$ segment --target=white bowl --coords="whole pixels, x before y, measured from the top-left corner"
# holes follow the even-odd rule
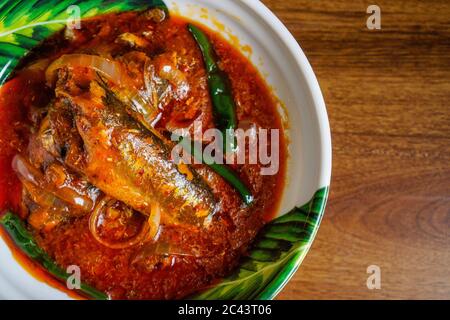
[[[323,98],[318,83],[311,67],[301,48],[287,29],[273,13],[258,0],[165,0],[171,12],[184,16],[208,26],[234,42],[239,38],[239,46],[244,54],[248,56],[272,88],[274,93],[284,106],[280,110],[289,124],[285,129],[290,141],[286,184],[278,214],[280,216],[295,207],[307,203],[319,189],[329,186],[331,175],[331,141],[329,123]],[[68,299],[67,295],[35,279],[17,264],[5,243],[0,239],[0,255],[1,259],[0,276],[0,299]],[[295,264],[279,282],[267,297],[272,297],[279,292],[301,263],[308,250],[306,248]],[[320,223],[319,218],[310,241],[312,241]],[[251,47],[251,53],[247,48]]]

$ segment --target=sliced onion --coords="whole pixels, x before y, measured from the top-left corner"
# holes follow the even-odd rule
[[[158,108],[164,108],[172,97],[178,100],[186,99],[190,88],[185,74],[176,68],[169,64],[165,64],[159,67],[156,75],[155,68],[151,63],[151,59],[147,59],[144,66],[143,75],[144,91],[139,90],[136,86],[134,80],[128,74],[125,66],[119,62],[108,59],[100,56],[84,54],[67,54],[54,61],[46,70],[46,77],[47,83],[50,87],[56,82],[56,70],[66,67],[72,68],[83,67],[91,68],[115,84],[115,88],[108,88],[125,104],[131,108],[135,115],[142,124],[151,130],[153,126],[153,122],[158,113]],[[171,85],[174,89],[171,96]]]
[[[37,186],[39,184],[38,180],[42,180],[43,182],[44,178],[43,175],[36,169],[29,164],[22,156],[18,155],[17,155],[13,158],[12,163],[12,167],[15,172],[19,175],[19,178],[23,178],[24,180],[29,182],[32,183]]]
[[[155,238],[159,230],[161,219],[161,209],[159,203],[154,202],[156,203],[152,203],[151,208],[151,213],[148,219],[148,224],[150,228],[149,233],[149,238]]]
[[[159,71],[159,76],[164,79],[170,82],[175,88],[175,99],[181,100],[186,98],[190,89],[186,76],[184,73],[168,64],[161,67]]]
[[[70,186],[57,186],[47,182],[45,176],[37,169],[32,165],[23,157],[17,154],[13,159],[12,164],[13,169],[24,184],[31,184],[38,188],[43,190],[64,201],[85,212],[92,210],[94,201],[87,196],[77,191],[75,187],[71,188]]]
[[[121,63],[99,56],[83,54],[69,54],[62,56],[51,64],[46,71],[46,77],[47,83],[50,87],[55,83],[56,75],[56,70],[66,67],[72,68],[81,67],[91,68],[115,84],[114,88],[109,88],[116,96],[123,103],[128,106],[141,123],[149,129],[153,129],[151,125],[158,112],[157,105],[153,100],[156,95],[153,91],[150,91],[155,89],[151,87],[149,92],[143,92],[136,88],[134,80],[128,74],[125,67]],[[147,90],[149,90],[148,81],[144,70],[144,81]]]
[[[85,67],[94,69],[94,70],[103,74],[117,84],[122,85],[130,82],[131,80],[126,73],[123,67],[120,63],[99,56],[83,54],[68,54],[62,56],[53,62],[46,70],[46,78],[48,85],[53,85],[55,82],[57,70],[66,67]]]
[[[151,59],[147,59],[144,68],[144,82],[147,94],[155,110],[158,108],[163,109],[168,102],[169,98],[170,90],[170,84],[168,81],[161,78],[156,75],[155,68],[151,63]]]
[[[137,235],[130,239],[126,240],[122,242],[111,242],[104,239],[99,235],[98,228],[98,221],[100,216],[104,211],[107,208],[108,204],[112,199],[106,195],[103,199],[101,199],[95,207],[93,212],[91,214],[89,221],[89,228],[94,238],[101,244],[109,248],[114,249],[123,249],[135,246],[147,240],[152,239],[157,235],[159,229],[160,221],[160,209],[159,204],[153,204],[151,208],[151,214],[146,224],[145,221],[140,231]]]

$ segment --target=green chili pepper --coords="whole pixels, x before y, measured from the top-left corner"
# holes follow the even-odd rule
[[[21,219],[16,215],[8,211],[0,220],[0,225],[2,225],[16,245],[20,248],[25,255],[37,262],[54,277],[61,281],[66,281],[70,275],[61,268],[39,247]],[[83,294],[89,297],[100,300],[106,300],[108,299],[107,295],[83,283],[81,283],[79,291]]]
[[[220,69],[217,62],[217,56],[206,34],[197,27],[189,23],[188,28],[196,41],[202,53],[204,62],[206,67],[209,90],[212,101],[213,109],[213,114],[216,125],[222,133],[224,140],[230,142],[229,146],[234,149],[236,142],[234,136],[231,135],[231,131],[237,128],[236,105],[232,93],[230,81],[227,75],[222,71]]]
[[[231,185],[237,190],[246,205],[251,205],[254,199],[251,192],[247,187],[240,179],[236,173],[230,168],[225,165],[216,163],[213,158],[206,155],[202,155],[202,151],[196,146],[196,143],[185,137],[175,136],[173,138],[179,141],[180,145],[195,158],[203,163],[207,165],[214,171],[222,177]]]

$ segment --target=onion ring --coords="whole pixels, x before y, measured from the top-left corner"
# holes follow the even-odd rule
[[[97,222],[100,215],[108,205],[109,201],[115,200],[107,196],[105,196],[98,202],[90,216],[89,221],[89,228],[92,234],[96,241],[105,246],[112,249],[123,249],[131,247],[139,244],[146,241],[146,240],[155,238],[158,232],[160,223],[160,209],[159,204],[152,204],[151,210],[151,214],[147,221],[148,222],[144,222],[142,227],[138,234],[132,238],[127,240],[123,242],[110,242],[105,240],[99,235]]]

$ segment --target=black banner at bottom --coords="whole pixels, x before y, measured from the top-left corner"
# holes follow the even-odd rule
[[[110,315],[127,320],[137,317],[144,319],[249,319],[300,319],[300,317],[313,314],[315,316],[343,316],[347,317],[356,316],[360,319],[379,317],[383,320],[394,309],[401,312],[402,316],[412,315],[417,316],[419,311],[426,311],[428,316],[435,312],[439,312],[440,307],[444,311],[449,310],[450,302],[446,301],[283,301],[279,300],[273,301],[191,301],[184,301],[0,301],[0,308],[12,310],[21,315],[31,312],[31,314],[44,316],[48,318],[55,316],[62,318],[68,316],[72,318],[92,319],[98,310],[101,320]]]

